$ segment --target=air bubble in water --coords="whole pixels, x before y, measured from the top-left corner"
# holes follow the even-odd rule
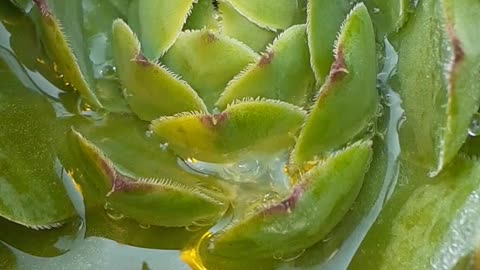
[[[121,213],[116,210],[107,202],[104,206],[105,211],[108,217],[114,220],[120,220],[124,218],[125,216]]]
[[[480,113],[475,113],[473,117],[469,128],[468,131],[469,135],[472,136],[476,136],[480,135]]]
[[[204,218],[198,219],[192,222],[192,226],[193,225],[201,227],[209,226],[214,224],[216,220],[212,217],[208,217]]]
[[[153,135],[153,131],[149,130],[145,132],[145,135],[147,138],[151,138]]]
[[[289,255],[278,254],[274,254],[273,258],[279,260],[283,261],[284,262],[289,262],[297,259],[302,255],[305,253],[305,249],[303,249],[299,251],[291,254]]]
[[[115,76],[116,72],[116,67],[112,65],[108,64],[105,64],[101,70],[100,72],[102,77],[107,78],[111,78]]]
[[[139,227],[143,229],[148,229],[152,226],[149,224],[139,224]]]
[[[168,148],[169,144],[167,143],[162,143],[164,144],[160,144],[160,147],[162,151],[166,151]]]
[[[186,225],[185,229],[190,232],[195,232],[200,230],[201,229],[203,228],[201,226],[197,226],[197,225],[192,224],[187,226]]]

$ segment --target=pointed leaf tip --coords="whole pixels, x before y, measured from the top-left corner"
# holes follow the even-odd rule
[[[149,121],[158,117],[188,111],[206,111],[206,106],[195,91],[186,83],[179,78],[166,68],[150,61],[141,53],[139,43],[135,35],[125,22],[119,19],[113,23],[113,36],[114,58],[117,68],[120,81],[125,88],[124,94],[127,101],[133,112],[135,112],[141,119]]]
[[[294,143],[294,135],[303,121],[305,112],[298,107],[281,102],[268,100],[253,99],[232,104],[220,114],[212,115],[188,113],[170,117],[161,118],[152,122],[151,129],[163,140],[178,154],[185,158],[193,157],[199,160],[223,163],[234,160],[247,153],[264,153],[277,152],[290,146]]]
[[[283,32],[257,61],[256,63],[250,65],[242,72],[230,81],[227,87],[220,97],[216,104],[219,108],[224,108],[233,101],[247,97],[255,98],[259,97],[279,100],[291,103],[300,106],[305,105],[313,88],[315,83],[314,76],[309,64],[309,55],[305,29],[305,25],[295,25]]]
[[[256,210],[234,221],[223,230],[215,234],[210,240],[210,250],[215,254],[231,258],[270,258],[274,256],[283,255],[287,256],[309,247],[324,238],[342,219],[351,207],[359,192],[362,185],[364,176],[368,169],[372,157],[371,140],[354,144],[337,152],[305,173],[291,191],[290,195],[280,201],[273,201],[265,203]]]
[[[138,5],[139,13],[140,38],[144,52],[148,59],[155,60],[161,57],[174,43],[181,31],[193,6],[194,0],[178,0],[174,1],[168,0],[141,0]]]
[[[329,152],[337,150],[347,144],[359,134],[365,131],[374,120],[379,104],[379,97],[376,87],[376,57],[375,38],[372,24],[364,4],[358,4],[352,10],[344,22],[335,45],[335,59],[333,63],[327,80],[319,91],[316,101],[309,113],[291,157],[293,164],[300,166],[306,162],[328,155]]]

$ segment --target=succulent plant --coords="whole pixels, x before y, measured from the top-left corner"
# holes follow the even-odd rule
[[[22,265],[11,252],[14,247],[37,256],[59,255],[47,245],[42,252],[26,245],[22,237],[45,240],[59,236],[54,233],[104,237],[133,246],[182,250],[181,258],[194,269],[272,269],[279,267],[374,269],[465,269],[474,265],[480,218],[480,165],[476,157],[480,153],[476,136],[480,133],[480,59],[479,0],[367,0],[363,1],[279,0],[73,0],[13,0],[0,4],[0,60],[0,218],[0,228],[16,233],[0,233],[0,265],[7,269]]]

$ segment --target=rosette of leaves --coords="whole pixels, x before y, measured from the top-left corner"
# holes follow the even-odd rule
[[[479,103],[480,48],[474,43],[480,39],[475,18],[480,12],[480,4],[474,0],[383,1],[257,0],[243,1],[178,0],[138,0],[84,1],[35,0],[12,2],[26,12],[34,24],[45,55],[66,90],[79,95],[72,117],[62,122],[63,150],[76,157],[62,162],[69,163],[71,179],[81,193],[87,209],[105,209],[146,226],[173,227],[211,227],[230,216],[226,225],[207,234],[198,243],[203,252],[228,260],[284,258],[300,254],[343,226],[342,220],[349,220],[349,209],[362,202],[357,199],[365,179],[376,173],[384,155],[376,151],[381,92],[377,87],[378,63],[384,38],[389,37],[399,53],[398,69],[389,82],[401,96],[407,120],[400,131],[402,174],[403,179],[432,177],[442,183],[457,178],[464,189],[463,180],[473,182],[477,163],[460,150],[468,137],[468,130]],[[46,153],[26,159],[28,148],[6,143],[3,150],[8,153],[6,181],[0,182],[2,189],[0,200],[0,217],[34,229],[47,229],[64,225],[76,215],[66,193],[59,183],[46,178],[58,178],[57,168],[21,171],[32,162],[53,158]],[[287,188],[278,188],[275,183],[261,177],[246,187],[241,174],[239,181],[230,181],[215,174],[188,168],[192,164],[235,164],[279,156],[289,153],[284,166],[275,168],[288,180]],[[48,122],[16,124],[9,120],[3,141],[22,135],[25,140],[36,141],[36,136],[27,129],[48,130]],[[416,191],[393,227],[396,233],[418,204],[428,206],[430,201],[418,195]],[[21,123],[27,116],[17,112],[31,111],[8,109],[10,97],[3,110]],[[50,140],[38,140],[39,150],[48,149],[54,142]],[[388,247],[400,246],[405,240],[395,238]],[[43,178],[29,183],[39,170]],[[398,260],[380,260],[385,267]],[[406,259],[411,268],[422,263]],[[15,96],[7,91],[0,94]],[[384,257],[390,256],[387,248]]]

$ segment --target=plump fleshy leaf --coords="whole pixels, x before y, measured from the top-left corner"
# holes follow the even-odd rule
[[[228,106],[221,114],[210,115],[194,113],[181,114],[171,117],[166,117],[153,121],[151,127],[154,132],[167,143],[176,153],[185,158],[194,158],[204,161],[225,163],[244,154],[248,154],[277,152],[290,146],[294,143],[293,135],[301,126],[306,112],[295,106],[281,102],[266,100],[249,100]]]
[[[336,37],[341,25],[349,11],[351,10],[351,1],[347,0],[340,0],[333,2],[322,0],[309,0],[307,7],[307,26],[308,40],[311,58],[311,65],[317,80],[323,82],[328,74],[332,63],[334,61],[334,57],[332,54]]]
[[[255,98],[260,97],[279,100],[301,106],[305,104],[314,85],[314,76],[309,63],[309,56],[305,25],[297,25],[291,27],[281,34],[273,44],[266,51],[257,62],[248,66],[246,70],[234,78],[228,85],[225,91],[217,102],[217,106],[224,109],[228,104],[238,99],[249,97]]]
[[[142,223],[161,226],[174,227],[193,225],[205,226],[206,225],[213,225],[226,210],[229,206],[228,202],[224,202],[210,196],[198,189],[180,184],[171,180],[165,179],[158,180],[150,179],[141,179],[137,181],[117,177],[112,192],[109,193],[106,200],[112,208]]]
[[[244,43],[256,51],[262,51],[274,40],[277,35],[277,33],[259,26],[252,22],[235,10],[229,2],[225,1],[219,3],[219,11],[221,18],[221,28],[223,33]]]
[[[376,30],[377,41],[382,42],[385,36],[394,33],[400,29],[406,22],[409,16],[409,12],[411,1],[407,0],[367,0],[363,1],[369,10]]]
[[[172,46],[181,31],[189,13],[192,9],[194,0],[178,0],[174,1],[168,0],[139,0],[139,8],[140,38],[144,53],[149,59],[153,60],[157,59]]]
[[[415,14],[393,41],[394,46],[398,50],[399,56],[397,75],[392,82],[400,94],[403,101],[407,121],[400,131],[403,146],[404,158],[436,174],[453,159],[468,135],[468,130],[472,116],[477,112],[480,92],[479,65],[480,48],[476,44],[480,39],[474,18],[480,14],[480,5],[477,1],[423,1],[419,3]]]
[[[13,70],[24,72],[12,55],[0,47],[0,73],[3,77],[0,81],[0,142],[0,216],[19,224],[37,229],[46,229],[58,226],[63,222],[76,214],[70,201],[62,181],[62,166],[56,154],[56,133],[55,112],[50,104],[40,94],[28,89],[34,84],[23,74],[18,74],[19,77],[24,77],[23,81],[18,80]]]
[[[343,217],[350,208],[360,189],[372,156],[371,141],[358,143],[336,153],[331,157],[320,163],[304,174],[298,183],[293,187],[290,195],[281,202],[271,202],[243,218],[234,221],[224,229],[212,237],[210,248],[212,252],[228,257],[287,257],[312,245],[323,238]]]
[[[215,102],[231,79],[249,64],[257,60],[259,56],[248,47],[234,39],[215,33],[210,30],[199,30],[201,31],[182,32],[172,47],[161,60],[165,65],[188,82],[204,101],[211,110]]]
[[[313,159],[317,156],[320,157],[345,145],[357,135],[366,129],[372,121],[378,110],[379,98],[376,88],[376,65],[375,38],[371,21],[366,8],[363,4],[359,4],[351,12],[345,21],[336,44],[335,55],[335,61],[332,66],[328,79],[320,90],[316,102],[309,113],[292,154],[293,163],[300,166],[304,163]]]
[[[480,214],[478,210],[480,186],[480,164],[478,160],[472,160],[458,155],[451,165],[434,178],[429,178],[424,172],[423,168],[417,167],[406,160],[402,162],[397,187],[392,197],[384,207],[377,221],[370,230],[351,263],[349,269],[435,269],[442,268],[451,270],[461,257],[473,249],[478,239]]]
[[[297,1],[287,0],[252,0],[248,1],[240,0],[225,0],[232,4],[233,7],[240,13],[261,27],[269,29],[285,29],[294,24],[297,13]]]
[[[480,48],[478,45],[480,38],[476,17],[480,15],[480,3],[477,1],[470,1],[466,0],[460,1],[444,0],[444,10],[447,21],[446,30],[448,34],[449,44],[450,49],[453,54],[451,58],[446,76],[449,81],[448,87],[447,120],[446,127],[443,131],[443,138],[440,142],[441,147],[439,161],[436,171],[440,170],[454,158],[465,141],[467,137],[473,115],[476,114],[480,103],[480,72]]]
[[[190,86],[164,67],[150,61],[141,54],[139,44],[134,34],[126,24],[121,20],[116,20],[113,27],[114,59],[117,67],[119,78],[125,88],[125,97],[132,110],[143,120],[151,120],[161,116],[174,114],[186,111],[205,111],[206,107],[195,91]]]
[[[163,226],[184,226],[189,225],[196,220],[200,220],[209,217],[214,219],[224,212],[228,206],[227,200],[228,192],[222,184],[209,177],[190,174],[181,168],[179,162],[175,156],[162,146],[157,138],[150,138],[145,134],[146,124],[129,116],[118,116],[110,115],[104,123],[80,125],[77,129],[82,130],[82,134],[74,130],[73,134],[75,139],[79,144],[80,155],[79,162],[85,163],[82,168],[85,178],[81,185],[84,193],[88,192],[90,196],[98,203],[104,204],[106,199],[111,208],[143,224],[147,224]],[[173,209],[175,209],[175,217],[171,217]],[[183,195],[186,200],[180,200]],[[190,202],[190,209],[186,206]]]
[[[217,13],[213,4],[213,0],[197,0],[197,3],[194,2],[193,8],[191,14],[188,18],[184,26],[184,30],[200,30],[204,28],[211,29],[216,29],[219,27],[219,23],[216,19]]]
[[[67,2],[56,0],[34,0],[35,5],[33,9],[33,17],[36,22],[49,57],[55,62],[58,72],[62,74],[65,82],[72,85],[86,100],[88,104],[96,108],[100,108],[101,104],[93,92],[92,70],[88,58],[84,44],[84,37],[82,33],[82,12],[81,1],[76,0]]]

